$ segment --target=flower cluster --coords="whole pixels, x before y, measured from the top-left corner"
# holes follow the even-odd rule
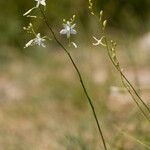
[[[46,47],[44,43],[46,40],[46,36],[42,37],[41,38],[41,34],[39,33],[36,34],[33,28],[33,24],[32,26],[31,22],[27,28],[25,26],[24,29],[25,30],[29,33],[34,35],[36,37],[32,39],[25,45],[24,49],[25,48],[26,48],[30,46],[38,45],[39,46]],[[44,0],[34,0],[37,2],[36,6],[32,8],[22,15],[25,16],[29,15],[29,12],[30,14],[32,10],[40,7],[40,5],[46,6],[46,1]]]
[[[73,15],[73,17],[69,20],[71,21],[66,21],[64,18],[63,23],[64,21],[63,26],[63,28],[60,32],[60,34],[66,35],[67,37],[68,40],[69,38],[69,44],[70,46],[70,42],[76,49],[77,47],[76,43],[75,43],[70,40],[71,36],[71,34],[75,34],[73,35],[77,34],[77,31],[74,29],[76,25],[74,22],[75,20],[75,15]],[[46,35],[44,38],[40,36],[40,33],[35,33],[35,32],[33,28],[32,24],[29,24],[28,28],[25,28],[25,30],[29,33],[33,34],[35,37],[35,38],[29,41],[25,46],[25,48],[29,47],[30,46],[38,45],[39,46],[46,47],[44,43],[46,41],[46,37],[45,39]],[[37,18],[37,16],[33,16],[29,15],[32,11],[32,10],[36,9],[40,7],[40,5],[45,6],[46,6],[46,0],[34,0],[38,3],[36,3],[36,6],[35,6],[27,11],[27,12],[22,15],[24,16]]]
[[[24,48],[28,48],[27,47],[36,45],[41,46],[45,48],[46,47],[44,43],[45,40],[47,40],[43,37],[41,37],[40,33],[38,33],[35,38],[30,40],[25,46]]]
[[[30,46],[38,45],[39,46],[46,47],[44,43],[45,42],[47,37],[45,36],[43,37],[42,38],[40,33],[36,33],[34,30],[32,23],[28,23],[30,24],[28,26],[23,28],[27,33],[34,35],[35,38],[31,39],[25,46],[24,48],[26,48]]]

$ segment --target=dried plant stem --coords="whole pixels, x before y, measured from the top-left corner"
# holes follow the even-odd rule
[[[131,91],[131,89],[140,101],[145,107],[149,113],[150,115],[150,109],[142,99],[139,95],[138,93],[130,82],[126,77],[122,71],[120,67],[121,66],[117,66],[111,56],[108,44],[107,38],[105,36],[104,40],[105,40],[106,47],[108,54],[108,55],[113,65],[117,70],[120,74],[121,75],[121,79],[124,86],[127,90],[136,104],[137,106],[148,121],[150,122],[150,118],[148,116],[144,111],[137,100],[136,99]],[[126,84],[125,82],[126,80]]]
[[[107,148],[104,136],[99,122],[98,119],[93,103],[93,101],[90,97],[88,93],[84,83],[80,72],[71,55],[68,51],[63,45],[57,38],[52,28],[48,22],[48,21],[45,14],[41,8],[40,7],[40,11],[43,17],[44,21],[46,24],[48,28],[51,32],[54,38],[60,47],[62,48],[69,58],[72,64],[78,75],[81,85],[86,96],[92,110],[94,118],[96,122],[99,132],[100,135],[102,140],[103,145],[105,150],[107,150]]]

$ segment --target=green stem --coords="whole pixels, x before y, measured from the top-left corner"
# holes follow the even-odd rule
[[[41,8],[40,9],[41,13],[45,22],[47,26],[51,32],[54,38],[58,44],[65,52],[69,58],[72,64],[78,75],[81,85],[86,96],[92,110],[94,118],[96,122],[99,132],[100,135],[102,140],[103,145],[105,150],[107,150],[105,139],[103,135],[103,133],[99,122],[98,119],[93,103],[93,101],[90,97],[88,93],[84,83],[80,72],[71,55],[68,51],[63,45],[57,38],[52,28],[48,22],[48,21],[45,14]]]
[[[105,36],[105,40],[104,38],[106,46],[108,54],[109,57],[114,66],[120,74],[121,76],[121,77],[123,84],[128,91],[132,98],[136,104],[137,106],[148,121],[150,122],[150,120],[146,113],[144,112],[142,108],[139,104],[137,100],[135,98],[131,91],[128,87],[124,82],[124,79],[133,91],[135,94],[139,99],[148,111],[150,114],[150,109],[149,108],[141,98],[138,94],[134,87],[133,86],[123,73],[120,68],[120,66],[117,67],[111,56],[109,49],[108,42],[107,43],[107,39]]]
[[[145,113],[135,98],[131,91],[129,86],[125,83],[123,77],[121,75],[121,79],[124,86],[127,90],[136,104],[142,113],[149,122],[150,122],[150,120],[146,113]]]

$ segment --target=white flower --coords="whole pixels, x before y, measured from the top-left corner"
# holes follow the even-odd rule
[[[101,37],[102,38],[98,40],[97,38],[93,36],[93,37],[96,42],[97,43],[93,43],[93,45],[97,46],[101,44],[102,46],[106,46],[106,44],[102,43],[102,40],[105,38],[103,37],[105,36]]]
[[[60,32],[60,34],[66,34],[68,39],[69,38],[70,38],[71,33],[72,34],[76,34],[77,33],[75,29],[74,31],[74,28],[76,24],[71,25],[71,24],[68,20],[66,24],[63,24],[64,30],[63,28]]]
[[[44,43],[45,39],[40,37],[40,33],[39,33],[35,36],[37,37],[31,40],[26,44],[24,48],[26,48],[30,46],[38,45],[39,46],[46,47]]]
[[[22,15],[24,16],[28,15],[32,10],[37,8],[41,5],[46,6],[46,4],[45,0],[34,0],[37,2],[36,7],[34,7],[30,9],[25,13]]]
[[[46,6],[46,4],[45,0],[34,0],[38,2],[37,3],[36,7],[39,7],[40,5],[40,4],[44,6]]]

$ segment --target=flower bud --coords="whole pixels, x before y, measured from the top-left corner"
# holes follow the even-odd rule
[[[104,20],[103,23],[103,27],[105,30],[105,28],[107,24],[107,20]]]
[[[102,19],[103,14],[103,10],[100,11],[100,16],[99,21],[103,20]]]

